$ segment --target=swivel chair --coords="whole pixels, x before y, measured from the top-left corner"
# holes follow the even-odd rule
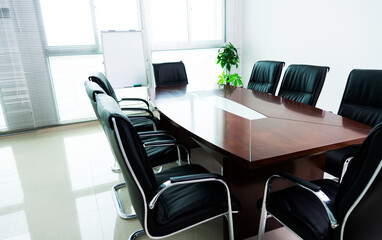
[[[263,236],[267,217],[272,216],[301,238],[312,240],[366,239],[373,240],[380,239],[382,235],[382,209],[380,205],[382,198],[382,122],[372,130],[349,165],[341,183],[326,179],[308,182],[286,173],[277,173],[267,178],[263,200],[258,202],[258,207],[261,203],[261,216],[258,239],[261,240]],[[276,177],[291,183],[297,186],[271,193],[272,182]]]
[[[239,210],[239,203],[231,195],[227,184],[219,174],[212,174],[199,165],[192,164],[179,166],[154,174],[151,163],[148,158],[145,150],[150,144],[143,143],[129,120],[121,111],[115,101],[110,101],[102,95],[97,95],[98,111],[112,150],[121,168],[133,206],[143,229],[134,233],[130,236],[130,240],[144,233],[151,238],[161,238],[169,236],[224,215],[228,218],[229,239],[233,239],[233,228],[232,213]]]
[[[190,165],[190,150],[185,145],[178,141],[168,132],[161,130],[156,131],[139,132],[138,134],[142,142],[143,142],[151,147],[145,149],[149,160],[153,167],[157,167],[167,163],[173,162],[177,161],[180,166],[182,161],[186,161]],[[96,98],[97,95],[103,95],[102,99],[107,96],[104,91],[100,88],[98,84],[89,81],[85,81],[85,86],[88,96],[98,120],[99,120],[105,132],[105,126],[101,123]],[[118,190],[125,187],[125,183],[119,183],[114,185],[112,191],[117,211],[120,217],[124,219],[134,218],[136,214],[129,214],[125,213],[119,199]],[[111,169],[114,172],[120,172],[120,166],[119,168],[116,158]],[[114,101],[111,97],[107,97],[107,101]],[[159,171],[161,171],[162,167],[159,167]]]
[[[186,146],[181,143],[173,136],[169,132],[162,130],[153,131],[137,132],[143,142],[148,143],[157,143],[158,147],[147,149],[147,154],[149,158],[152,165],[157,166],[170,162],[179,161],[185,159],[189,163],[190,160],[189,155],[190,150]],[[105,95],[99,98],[106,98],[107,94],[100,88],[98,84],[89,81],[85,81],[84,83],[88,96],[98,120],[100,121],[100,118],[98,110],[98,105],[96,99],[96,95]],[[159,146],[160,141],[165,141],[164,143],[171,143],[181,147],[184,151],[180,151],[179,149],[174,150],[174,148],[169,145]],[[109,102],[113,98],[108,98],[107,98]],[[129,120],[132,118],[131,116],[128,116]],[[145,117],[143,116],[135,116],[138,117]],[[104,125],[101,125],[104,129]]]
[[[338,115],[349,118],[356,121],[373,127],[382,121],[382,70],[367,70],[355,69],[350,72],[343,96],[338,113]],[[359,145],[355,145],[346,147],[326,152],[326,165],[324,171],[340,179],[344,168],[346,168],[346,164],[355,155],[359,148]]]
[[[89,81],[95,82],[103,89],[105,93],[114,98],[115,101],[119,103],[126,102],[138,102],[142,103],[146,106],[145,108],[137,107],[121,107],[122,111],[143,112],[148,115],[130,115],[131,123],[136,127],[138,131],[146,131],[157,130],[159,123],[159,121],[153,114],[150,110],[150,105],[146,100],[139,98],[126,98],[118,99],[114,90],[112,86],[106,77],[102,72],[97,72],[88,77]],[[137,117],[139,116],[145,116],[143,117]]]

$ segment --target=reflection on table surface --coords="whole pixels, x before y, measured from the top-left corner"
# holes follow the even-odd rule
[[[185,85],[185,87],[154,88],[148,90],[151,101],[158,109],[162,115],[183,128],[193,137],[212,147],[218,148],[225,154],[231,157],[240,159],[251,168],[265,160],[270,161],[289,159],[335,148],[341,145],[347,145],[362,141],[370,130],[368,126],[317,108],[268,94],[231,86],[222,86],[200,91]]]

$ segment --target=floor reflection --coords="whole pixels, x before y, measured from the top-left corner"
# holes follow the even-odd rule
[[[89,239],[93,240],[104,239],[127,239],[131,233],[141,228],[139,220],[123,220],[117,216],[112,199],[110,190],[113,185],[123,181],[121,174],[112,173],[110,167],[114,160],[102,129],[97,122],[88,123],[42,130],[32,133],[0,138],[0,232],[0,239],[33,239],[44,240]],[[223,238],[223,219],[219,218],[168,239],[198,239],[219,240]],[[192,161],[197,162],[206,162],[205,166],[212,172],[220,172],[220,166],[200,148],[192,151]],[[132,207],[129,203],[128,196],[125,188],[122,198],[126,211],[130,211]]]
[[[12,149],[12,147],[2,147],[0,150],[0,161],[1,165],[0,170],[0,190],[1,194],[0,201],[0,209],[12,205],[19,204],[23,202],[23,193],[20,182],[19,176],[16,165]]]

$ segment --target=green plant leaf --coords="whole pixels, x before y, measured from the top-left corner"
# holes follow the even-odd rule
[[[228,84],[232,83],[235,87],[238,84],[242,85],[242,83],[240,79],[241,78],[237,73],[233,74],[230,74],[233,65],[236,68],[238,68],[239,58],[237,51],[237,50],[231,42],[228,42],[227,44],[218,49],[217,62],[217,64],[221,66],[223,69],[223,74],[218,76],[218,83],[223,84]]]

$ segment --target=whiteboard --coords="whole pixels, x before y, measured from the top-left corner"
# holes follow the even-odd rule
[[[142,85],[142,86],[147,85],[147,79],[144,49],[142,35],[142,31],[102,31],[101,36],[104,59],[105,73],[113,88],[121,88]]]

